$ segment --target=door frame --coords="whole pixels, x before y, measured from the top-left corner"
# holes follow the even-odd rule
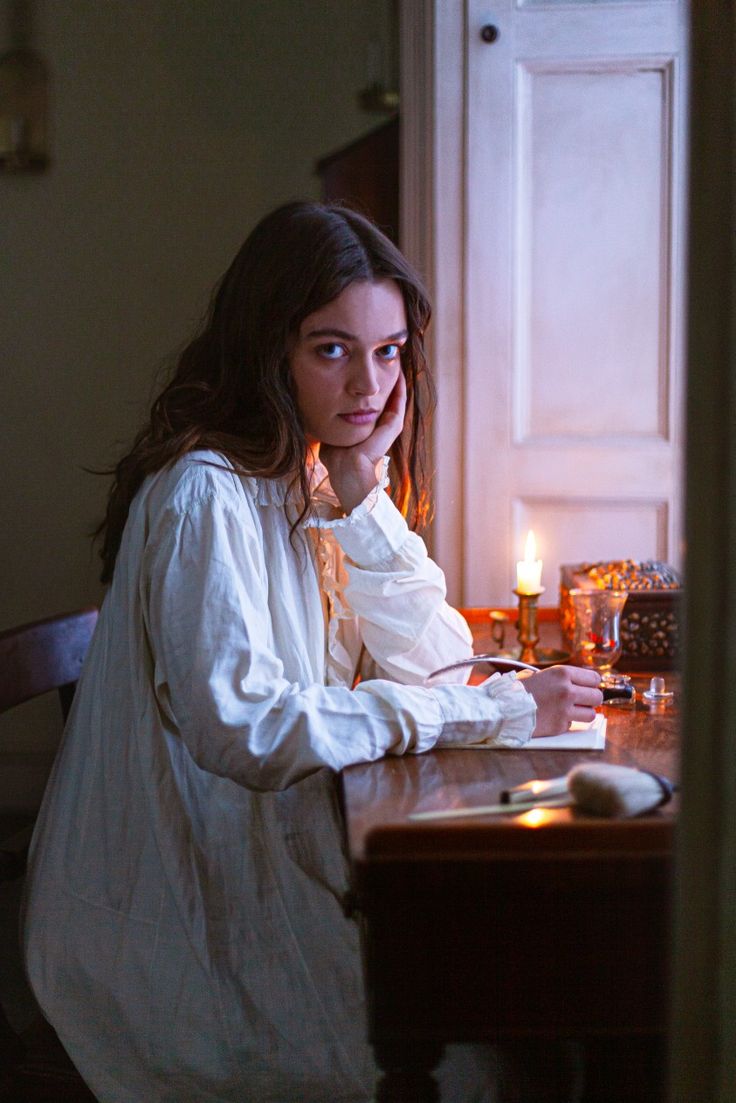
[[[439,0],[400,0],[400,71],[401,121],[400,152],[400,237],[403,251],[425,279],[433,302],[434,314],[428,337],[428,350],[437,392],[437,407],[430,446],[433,493],[436,510],[428,537],[430,550],[445,572],[449,600],[462,604],[465,551],[464,522],[465,461],[463,344],[465,328],[464,258],[462,245],[464,217],[466,123],[465,119],[464,4]],[[441,202],[442,218],[437,217]]]

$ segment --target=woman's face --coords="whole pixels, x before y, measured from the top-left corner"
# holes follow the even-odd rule
[[[394,280],[383,279],[378,281],[359,280],[349,285],[333,300],[303,320],[289,357],[303,427],[310,444],[322,443],[339,447],[348,447],[362,442],[371,434],[401,371],[401,350],[408,337],[406,314],[402,295]]]

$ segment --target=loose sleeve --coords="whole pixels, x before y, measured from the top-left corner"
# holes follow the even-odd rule
[[[472,637],[465,619],[446,602],[446,588],[443,572],[429,557],[423,540],[409,529],[405,520],[387,494],[374,492],[347,517],[333,523],[333,532],[346,557],[345,565],[348,580],[344,590],[344,599],[359,620],[360,634],[371,657],[385,675],[405,684],[420,685],[433,671],[472,655]],[[453,681],[466,681],[470,670],[464,669],[451,676]]]
[[[448,743],[474,742],[502,735],[503,719],[498,705],[484,689],[464,686],[405,687],[384,679],[364,683],[356,688],[315,684],[304,687],[290,682],[274,649],[267,598],[268,580],[262,550],[251,514],[212,496],[164,519],[147,554],[142,593],[157,705],[163,724],[173,738],[180,738],[199,767],[256,790],[281,789],[325,766],[336,770],[385,755],[427,751],[441,739]]]

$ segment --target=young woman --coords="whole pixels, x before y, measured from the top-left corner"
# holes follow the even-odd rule
[[[110,584],[38,823],[29,867],[25,934],[28,974],[41,1006],[93,1091],[105,1103],[247,1103],[368,1103],[376,1078],[365,1034],[358,928],[343,910],[347,876],[335,780],[341,767],[394,754],[479,742],[511,746],[591,716],[600,699],[595,674],[563,667],[522,680],[497,676],[479,688],[449,683],[425,687],[428,673],[472,653],[468,626],[444,601],[444,577],[406,521],[422,515],[421,448],[429,390],[422,341],[430,310],[419,282],[400,253],[365,219],[346,209],[297,202],[273,212],[252,232],[221,282],[202,330],[186,349],[131,451],[118,465],[103,528],[103,580]]]

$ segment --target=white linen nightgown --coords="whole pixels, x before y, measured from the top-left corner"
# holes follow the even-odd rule
[[[105,1103],[362,1103],[372,1099],[375,1071],[366,1038],[358,927],[342,910],[348,879],[334,773],[348,764],[458,742],[524,743],[534,727],[535,704],[512,675],[476,688],[457,683],[424,688],[426,674],[470,653],[470,636],[464,620],[445,603],[443,575],[380,486],[345,519],[328,488],[315,492],[312,525],[299,525],[290,544],[286,481],[240,477],[215,453],[197,452],[146,480],[131,507],[110,590],[106,596],[35,831],[28,872],[24,933],[27,973],[40,1005],[95,1094]],[[362,683],[351,689],[363,642],[368,656]]]

